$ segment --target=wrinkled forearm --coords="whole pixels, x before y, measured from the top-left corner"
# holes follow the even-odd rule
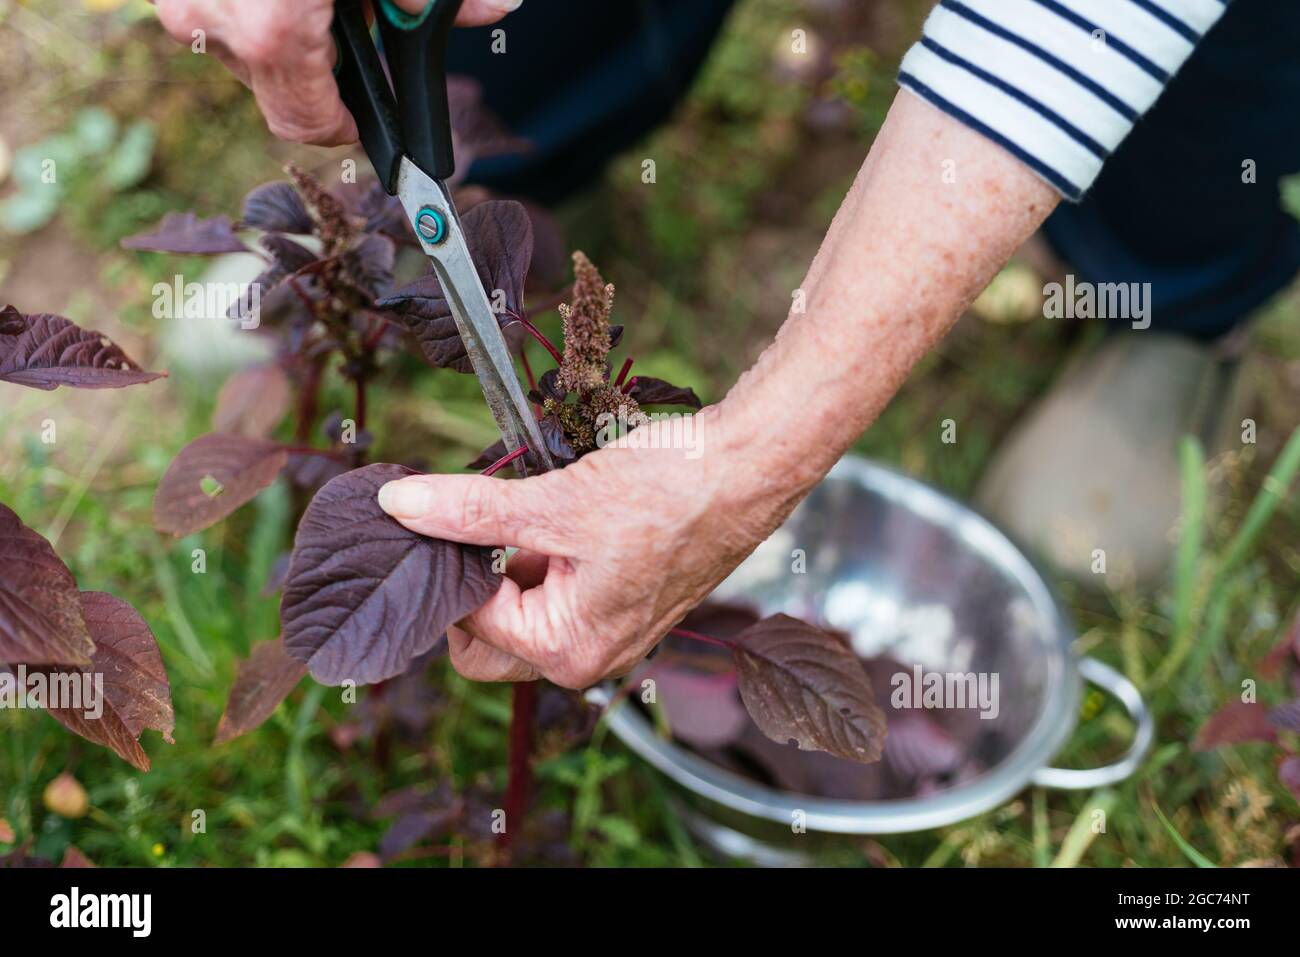
[[[1059,195],[1007,152],[919,99],[900,92],[870,154],[835,219],[803,285],[804,311],[793,310],[771,346],[737,383],[720,406],[715,436],[728,457],[743,456],[762,491],[795,500],[810,489],[878,416],[920,358],[939,341],[965,309],[1055,207]]]

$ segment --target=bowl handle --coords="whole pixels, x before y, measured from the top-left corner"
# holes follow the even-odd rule
[[[1137,687],[1123,675],[1109,666],[1093,658],[1084,658],[1079,663],[1080,674],[1088,681],[1109,693],[1123,704],[1136,726],[1134,741],[1123,757],[1109,765],[1088,769],[1041,768],[1031,779],[1035,785],[1051,788],[1072,790],[1091,789],[1117,783],[1131,776],[1145,757],[1154,740],[1154,720]]]

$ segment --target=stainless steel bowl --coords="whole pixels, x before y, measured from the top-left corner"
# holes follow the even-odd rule
[[[859,458],[845,457],[781,527],[717,589],[716,598],[750,604],[764,615],[782,612],[844,630],[864,657],[886,655],[907,666],[920,665],[927,671],[998,674],[1001,707],[983,739],[985,771],[927,796],[877,801],[835,800],[775,790],[721,767],[659,735],[638,708],[622,705],[609,714],[610,729],[637,754],[688,791],[731,811],[788,825],[799,819],[809,830],[851,834],[880,834],[916,831],[951,824],[998,806],[1030,784],[1063,789],[1096,788],[1132,775],[1153,742],[1152,719],[1137,689],[1119,673],[1094,659],[1076,659],[1071,650],[1074,633],[1046,581],[1006,536],[974,511],[917,480]],[[1048,764],[1074,730],[1083,678],[1117,697],[1131,714],[1137,730],[1129,751],[1113,765],[1090,769],[1060,769]],[[741,834],[693,813],[687,818],[710,843],[734,854],[747,847]],[[791,572],[802,549],[807,571]]]

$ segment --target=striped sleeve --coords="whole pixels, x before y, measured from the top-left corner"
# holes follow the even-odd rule
[[[1229,0],[943,0],[927,19],[922,37],[901,62],[899,83],[1014,154],[1067,198],[1077,201],[1094,181],[1106,161],[1224,11]]]

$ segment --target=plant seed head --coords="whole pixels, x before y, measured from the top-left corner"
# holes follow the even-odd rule
[[[584,394],[605,384],[608,378],[606,367],[610,350],[609,320],[614,298],[614,285],[605,283],[597,269],[585,254],[580,251],[574,253],[575,279],[572,304],[560,307],[563,320],[564,354],[559,382],[568,390]]]
[[[353,236],[354,227],[342,202],[325,188],[319,180],[293,163],[289,163],[285,168],[308,208],[317,227],[318,234],[323,241],[328,256],[346,247]]]

